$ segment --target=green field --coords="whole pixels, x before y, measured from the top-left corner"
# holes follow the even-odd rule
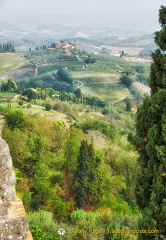
[[[130,94],[127,88],[125,88],[121,85],[119,84],[119,80],[120,74],[115,74],[99,72],[95,73],[96,72],[72,72],[72,77],[81,84],[83,84],[80,86],[82,93],[86,96],[91,96],[98,97],[103,100],[114,100],[118,99],[123,98],[123,99],[129,96]]]
[[[4,54],[0,54],[0,74],[4,74],[9,71],[11,71],[11,70],[24,65],[27,63],[25,59],[24,60],[21,53],[6,53]]]

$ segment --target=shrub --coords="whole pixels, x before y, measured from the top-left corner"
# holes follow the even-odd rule
[[[52,105],[48,103],[46,103],[45,106],[46,111],[50,111],[52,109]]]
[[[37,212],[30,214],[28,214],[28,218],[30,226],[30,230],[31,230],[33,226],[37,226],[44,232],[48,232],[54,234],[55,234],[57,230],[52,216],[50,213],[43,211],[39,211],[41,212]]]
[[[4,107],[0,106],[0,115],[3,115],[5,110]]]
[[[58,240],[58,237],[54,234],[48,233],[50,232],[45,232],[40,228],[37,226],[33,226],[31,230],[32,235],[34,240]]]
[[[22,111],[17,111],[7,110],[9,111],[5,112],[4,117],[9,128],[11,128],[13,130],[15,128],[21,128],[25,126],[26,120],[26,119]]]
[[[98,213],[92,212],[88,212],[82,209],[78,209],[78,210],[73,211],[70,218],[72,224],[77,224],[78,222],[87,221],[94,224],[98,219],[100,216],[100,214]]]
[[[22,107],[24,103],[22,100],[21,100],[17,103]]]
[[[31,201],[31,208],[36,211],[38,211],[40,207],[40,204],[38,199],[37,198],[33,198]]]
[[[29,104],[31,103],[27,104],[27,108],[30,109],[31,108],[31,104]]]
[[[105,108],[104,108],[102,112],[103,115],[107,115],[109,112],[109,110]]]

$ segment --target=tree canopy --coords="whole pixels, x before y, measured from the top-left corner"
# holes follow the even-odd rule
[[[162,27],[161,31],[157,32],[156,31],[155,40],[159,47],[152,55],[153,62],[151,66],[150,80],[151,92],[151,96],[147,96],[144,100],[142,107],[138,109],[136,126],[138,139],[137,142],[137,146],[141,149],[139,162],[141,167],[138,179],[138,183],[136,192],[137,202],[143,213],[143,221],[141,221],[141,229],[156,229],[160,231],[160,235],[144,234],[139,234],[139,239],[163,239],[166,235],[166,222],[165,220],[166,212],[166,140],[166,71],[165,67],[166,61],[166,54],[161,50],[166,50],[165,40],[166,38],[166,7],[161,6],[159,20]]]
[[[18,89],[17,85],[14,79],[15,78],[9,78],[7,82],[6,81],[2,81],[1,88],[1,92],[16,92]]]

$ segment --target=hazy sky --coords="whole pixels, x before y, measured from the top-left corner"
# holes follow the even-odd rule
[[[0,22],[17,23],[22,23],[23,21],[30,24],[32,23],[47,23],[54,22],[58,24],[71,25],[69,26],[78,25],[95,26],[101,24],[105,26],[117,27],[126,27],[132,29],[138,28],[147,30],[153,32],[159,29],[160,27],[158,23],[158,12],[161,5],[166,5],[166,0],[0,0]],[[64,14],[77,15],[71,23],[69,16],[66,21],[64,16],[58,21],[56,14]],[[48,16],[35,18],[36,14],[38,15],[43,14],[47,14]],[[96,12],[97,14],[93,19],[89,18],[88,14],[94,15]],[[55,14],[55,18],[51,20],[51,15],[54,16]],[[83,20],[79,19],[83,16]]]
[[[144,11],[149,10],[158,12],[160,5],[164,5],[165,0],[0,0],[0,15],[2,16],[13,15],[17,16],[21,14],[25,14],[25,13],[29,14],[38,12],[39,13],[63,13],[67,14],[80,13],[115,13],[116,11],[120,12],[137,11]]]

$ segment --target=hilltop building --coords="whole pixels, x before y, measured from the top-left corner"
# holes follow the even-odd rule
[[[60,48],[64,50],[70,50],[74,49],[74,46],[68,43],[59,43],[61,44],[57,44],[56,48],[60,49]]]

